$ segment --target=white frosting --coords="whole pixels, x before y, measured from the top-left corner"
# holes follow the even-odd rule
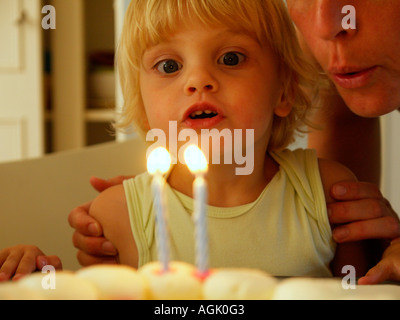
[[[0,283],[0,300],[66,300],[133,299],[144,300],[148,299],[161,300],[235,300],[258,299],[267,300],[271,299],[280,300],[368,300],[391,299],[400,300],[400,285],[381,285],[362,286],[356,285],[355,289],[345,289],[346,283],[342,285],[342,279],[334,278],[289,278],[281,281],[259,270],[229,268],[212,270],[209,276],[204,279],[199,278],[193,265],[181,262],[171,262],[169,271],[163,274],[159,261],[147,264],[138,270],[127,266],[117,265],[98,265],[84,268],[76,272],[58,271],[54,273],[55,289],[46,289],[49,279],[49,275],[38,272],[27,276],[18,281]]]
[[[277,279],[259,270],[251,269],[231,269],[219,269],[213,272],[205,281],[203,289],[204,299],[209,300],[258,300],[271,299],[273,293],[278,281]]]
[[[393,285],[385,284],[383,285],[362,285],[356,286],[356,290],[347,290],[347,294],[344,297],[344,299],[353,300],[400,300],[400,285]]]
[[[382,299],[386,300],[391,299],[400,299],[400,286],[392,285],[384,285],[362,286],[356,285],[355,289],[350,288],[346,289],[342,286],[342,279],[297,278],[290,278],[280,282],[275,291],[273,299],[280,300],[377,300]]]
[[[169,268],[168,272],[163,273],[161,265],[159,262],[152,262],[139,269],[139,272],[145,276],[148,280],[149,286],[150,299],[157,300],[195,300],[202,299],[202,285],[201,280],[197,277],[195,267],[189,264],[181,262],[171,262]]]
[[[49,300],[98,300],[98,291],[94,284],[90,281],[77,277],[74,272],[64,271],[57,271],[55,274],[55,289],[46,289],[47,275],[39,272],[26,276],[17,282],[17,285],[34,291],[43,296],[44,299]]]
[[[88,280],[95,284],[99,292],[99,299],[108,300],[146,300],[148,296],[147,280],[133,268],[121,265],[95,265],[93,266],[87,267],[80,270],[76,273],[77,277]]]
[[[14,282],[6,282],[8,283],[4,283],[0,284],[0,300],[43,300],[44,298],[38,291],[32,290],[28,288],[22,287],[18,285]]]

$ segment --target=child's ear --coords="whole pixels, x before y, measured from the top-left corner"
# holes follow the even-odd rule
[[[289,115],[292,109],[292,104],[288,102],[284,94],[282,94],[280,98],[280,100],[274,110],[274,113],[278,116],[283,118]]]

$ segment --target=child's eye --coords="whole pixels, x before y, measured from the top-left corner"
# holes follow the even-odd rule
[[[176,72],[180,70],[182,67],[182,65],[178,62],[174,60],[166,60],[159,62],[155,67],[159,72],[167,74],[171,74]]]
[[[245,60],[246,56],[242,54],[237,52],[229,52],[225,54],[219,59],[218,63],[223,64],[229,66],[235,66],[241,63]]]

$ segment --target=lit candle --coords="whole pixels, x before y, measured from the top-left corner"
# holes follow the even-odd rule
[[[204,177],[205,173],[207,172],[208,166],[206,158],[200,149],[194,145],[190,145],[185,151],[184,155],[185,161],[191,172],[196,176],[193,185],[194,208],[193,217],[195,224],[196,257],[196,265],[200,276],[205,276],[208,272],[209,266],[208,255],[209,257],[208,245],[207,218],[207,214],[208,190],[206,181]]]
[[[147,162],[147,168],[149,173],[153,176],[152,185],[151,185],[154,196],[154,204],[156,212],[156,222],[157,230],[156,232],[159,260],[162,266],[162,271],[167,272],[169,268],[169,243],[167,221],[167,211],[166,200],[164,190],[165,184],[165,180],[162,175],[169,170],[171,163],[171,158],[169,152],[164,148],[159,147],[153,150],[148,157]]]

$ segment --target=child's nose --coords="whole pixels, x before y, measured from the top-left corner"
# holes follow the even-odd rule
[[[218,83],[216,79],[209,72],[204,69],[198,69],[197,71],[193,71],[188,78],[184,89],[186,94],[189,95],[196,93],[214,92],[218,90]]]

